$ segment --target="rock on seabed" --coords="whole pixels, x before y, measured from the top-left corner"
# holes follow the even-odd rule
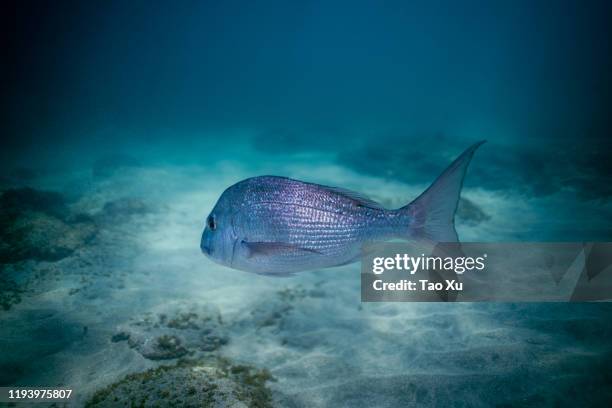
[[[90,408],[125,406],[153,407],[174,406],[199,407],[253,407],[264,408],[272,406],[272,394],[265,384],[273,378],[267,370],[259,370],[250,366],[236,365],[224,358],[205,361],[183,361],[171,366],[163,366],[140,373],[132,374],[113,384],[95,393],[85,405]]]

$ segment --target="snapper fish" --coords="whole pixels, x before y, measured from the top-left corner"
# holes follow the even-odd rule
[[[454,218],[465,174],[474,152],[485,141],[481,141],[468,148],[416,199],[399,209],[387,209],[370,199],[352,191],[276,176],[262,176],[245,179],[231,186],[224,191],[206,220],[200,244],[201,251],[213,261],[234,269],[271,276],[286,276],[302,271],[339,266],[359,261],[363,244],[398,239],[432,242],[457,242],[458,238],[454,225]]]

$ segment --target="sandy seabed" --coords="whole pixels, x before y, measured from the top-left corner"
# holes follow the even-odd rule
[[[125,382],[126,376],[186,361],[207,362],[196,365],[210,377],[220,374],[224,380],[212,379],[218,392],[201,403],[224,405],[223,397],[235,404],[300,407],[491,406],[559,406],[606,405],[612,399],[612,378],[608,370],[612,361],[612,308],[607,304],[361,304],[359,264],[299,274],[289,278],[272,278],[236,271],[212,263],[200,253],[199,242],[205,218],[223,189],[247,176],[272,173],[345,187],[366,193],[389,206],[403,205],[425,188],[358,174],[322,157],[300,157],[282,162],[276,157],[273,168],[263,155],[256,166],[229,161],[206,165],[148,165],[109,160],[93,176],[91,168],[47,174],[31,183],[36,189],[58,191],[66,198],[65,227],[44,217],[37,220],[73,237],[53,259],[38,254],[1,264],[6,308],[0,311],[0,378],[2,385],[29,386],[60,386],[74,389],[73,406],[106,402],[98,392],[115,383],[129,384],[121,392],[138,394],[138,381]],[[507,238],[497,232],[505,215],[524,205],[480,190],[467,190],[464,196],[486,208],[494,201],[497,214],[480,223],[457,219],[458,231],[463,240],[490,240]],[[238,367],[248,367],[249,376],[240,376]],[[147,403],[170,397],[162,392]],[[266,390],[256,401],[258,387]],[[241,381],[252,387],[243,391]]]

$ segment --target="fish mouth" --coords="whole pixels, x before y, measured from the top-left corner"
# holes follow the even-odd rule
[[[200,247],[202,253],[206,255],[210,255],[211,250],[209,246],[206,243],[206,241],[204,237],[204,233],[203,233],[201,238]]]
[[[210,248],[209,248],[203,244],[201,244],[200,248],[202,253],[206,255],[210,255]]]

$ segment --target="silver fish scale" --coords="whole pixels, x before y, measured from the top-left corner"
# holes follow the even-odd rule
[[[358,201],[326,187],[279,177],[259,177],[255,179],[249,179],[234,186],[236,190],[228,193],[239,195],[240,210],[234,216],[234,226],[236,233],[248,242],[282,242],[330,255],[345,254],[348,246],[387,236],[392,229],[389,220],[389,211],[361,206]]]

